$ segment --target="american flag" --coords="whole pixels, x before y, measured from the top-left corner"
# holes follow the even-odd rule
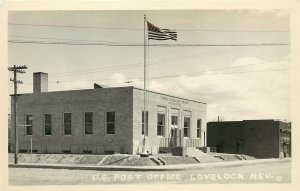
[[[155,40],[170,40],[168,39],[175,40],[176,42],[177,38],[177,32],[175,30],[165,29],[161,29],[157,27],[149,22],[147,22],[148,30],[148,39]]]

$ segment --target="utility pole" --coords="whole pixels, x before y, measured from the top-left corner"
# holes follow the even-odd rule
[[[15,152],[15,164],[18,164],[18,141],[17,124],[17,89],[17,84],[22,84],[23,82],[19,80],[17,80],[17,73],[21,73],[22,74],[26,72],[23,70],[27,69],[27,66],[23,65],[24,66],[18,66],[14,65],[13,67],[9,67],[8,70],[14,73],[14,78],[9,80],[14,82],[14,95],[13,93],[14,99],[14,134]]]

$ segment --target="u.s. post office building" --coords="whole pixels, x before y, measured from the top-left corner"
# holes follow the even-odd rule
[[[90,89],[48,92],[48,73],[37,72],[33,74],[33,93],[20,94],[17,98],[17,120],[18,146],[19,152],[29,152],[32,147],[32,152],[41,153],[78,153],[101,154],[123,153],[126,154],[139,154],[142,148],[144,135],[146,135],[145,143],[148,153],[155,154],[161,151],[166,151],[174,146],[193,147],[202,147],[206,145],[206,103],[201,102],[150,91],[147,92],[147,111],[144,118],[144,90],[130,86],[124,87],[103,88],[100,86]],[[14,99],[12,95],[11,104],[12,112],[12,121],[14,121]],[[11,127],[14,128],[14,122]]]

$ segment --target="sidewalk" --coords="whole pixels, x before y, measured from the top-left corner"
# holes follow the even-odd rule
[[[238,161],[216,162],[210,163],[188,164],[173,165],[151,166],[101,166],[87,165],[83,165],[53,164],[31,163],[9,164],[9,167],[18,168],[44,168],[53,169],[88,170],[111,171],[173,171],[198,169],[215,168],[229,167],[249,165],[253,164],[266,163],[291,162],[291,158],[287,158],[283,159],[262,159],[248,160]]]

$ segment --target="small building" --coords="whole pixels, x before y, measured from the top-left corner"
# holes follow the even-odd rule
[[[268,158],[291,157],[291,123],[275,120],[244,120],[242,121],[230,121],[212,122],[208,122],[207,127],[207,145],[213,149],[215,148],[217,152],[221,153],[244,154],[252,156],[258,158]]]
[[[120,153],[137,154],[141,152],[145,133],[146,150],[151,154],[155,154],[164,148],[169,148],[174,146],[193,147],[202,147],[206,145],[206,103],[177,97],[151,91],[147,92],[147,101],[148,105],[144,119],[143,107],[144,101],[144,90],[130,86],[131,87],[123,87],[105,88],[96,84],[94,89],[90,89],[48,92],[48,73],[34,73],[33,84],[33,93],[28,93],[18,96],[17,107],[17,114],[18,134],[19,152],[29,152],[30,148],[30,142],[32,139],[33,152],[40,153],[82,153],[101,154]],[[12,114],[14,113],[13,108],[14,101],[12,96],[11,102],[12,106]],[[16,117],[12,115],[12,120]],[[143,130],[145,124],[145,132]]]

